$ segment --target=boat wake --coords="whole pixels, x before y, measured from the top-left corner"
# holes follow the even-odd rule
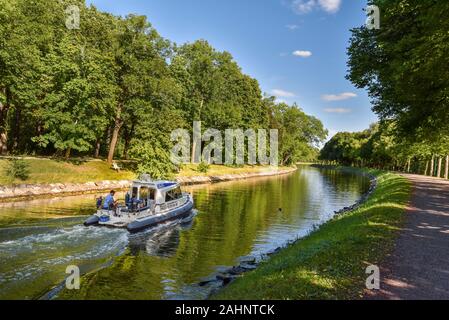
[[[166,257],[173,255],[179,243],[179,232],[192,225],[196,211],[192,211],[191,215],[183,219],[172,221],[132,235],[126,229],[87,227],[81,225],[51,226],[35,226],[0,229],[0,299],[6,299],[18,297],[25,298],[35,298],[40,296],[32,288],[52,288],[58,282],[63,282],[67,276],[66,267],[73,265],[78,266],[83,274],[102,268],[108,265],[128,248],[132,251],[143,251],[148,254]],[[23,297],[24,288],[30,289],[30,296]]]
[[[30,281],[36,281],[41,277],[54,273],[61,273],[61,280],[65,277],[65,268],[69,265],[78,265],[82,270],[84,266],[94,266],[113,256],[117,255],[124,251],[128,243],[127,232],[119,229],[89,228],[78,226],[59,228],[17,238],[13,240],[0,242],[0,286],[2,287],[10,283]]]
[[[130,234],[129,237],[129,247],[132,253],[136,254],[139,251],[144,251],[148,254],[154,256],[169,257],[175,254],[179,243],[180,235],[180,231],[188,229],[192,226],[194,217],[198,214],[196,210],[192,210],[191,214],[185,218],[172,221],[147,229],[138,233]]]

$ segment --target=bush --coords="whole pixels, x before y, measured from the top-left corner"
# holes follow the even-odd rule
[[[201,162],[198,166],[197,171],[205,174],[209,171],[210,167],[210,164],[209,164],[205,162]]]
[[[6,176],[7,176],[13,180],[18,179],[24,181],[28,179],[30,174],[29,164],[25,161],[26,160],[15,158],[13,158],[8,161],[9,162],[6,168],[5,167],[5,172]]]
[[[170,152],[167,151],[163,145],[162,147],[158,141],[152,142],[147,141],[143,143],[137,144],[132,147],[130,151],[130,155],[137,160],[136,174],[146,174],[150,175],[152,179],[172,179],[174,175],[173,174],[176,169],[175,165],[171,161],[170,156]]]

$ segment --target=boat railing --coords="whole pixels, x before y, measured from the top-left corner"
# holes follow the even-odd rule
[[[183,205],[188,202],[188,196],[184,195],[183,197],[172,201],[167,202],[163,204],[158,205],[161,212],[164,211],[166,211],[174,208],[179,207]]]

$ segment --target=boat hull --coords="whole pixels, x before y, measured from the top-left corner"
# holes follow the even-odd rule
[[[174,220],[180,219],[184,218],[188,216],[192,210],[194,205],[193,201],[189,200],[186,204],[169,212],[165,214],[147,217],[135,220],[127,225],[127,230],[132,233],[140,231],[147,228],[153,227],[160,224]]]
[[[98,216],[96,215],[94,215],[90,217],[84,222],[85,227],[86,226],[91,226],[98,225],[100,220]]]

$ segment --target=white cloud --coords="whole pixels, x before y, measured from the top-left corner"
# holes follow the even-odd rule
[[[315,9],[319,8],[323,10],[328,13],[334,13],[338,12],[342,4],[342,0],[292,0],[291,6],[297,14],[305,14],[309,13]]]
[[[297,96],[294,93],[290,92],[280,89],[273,89],[271,92],[274,96],[284,98],[289,98]]]
[[[293,31],[299,28],[299,26],[295,24],[288,24],[290,25],[286,25],[286,29],[287,28],[292,31]]]
[[[349,113],[353,110],[345,108],[327,108],[323,110],[326,111],[324,112],[331,113],[344,114]]]
[[[292,4],[292,7],[295,12],[299,14],[304,14],[308,13],[312,11],[316,5],[316,0],[294,0]]]
[[[336,94],[327,94],[322,96],[322,99],[325,101],[341,101],[346,100],[357,97],[357,94],[349,92],[344,92],[346,93]]]
[[[339,11],[341,4],[342,1],[340,0],[318,0],[318,2],[322,9],[329,13],[335,13]]]
[[[295,56],[306,58],[310,57],[311,55],[312,57],[312,52],[310,51],[296,50],[298,51],[294,51],[293,54]]]

